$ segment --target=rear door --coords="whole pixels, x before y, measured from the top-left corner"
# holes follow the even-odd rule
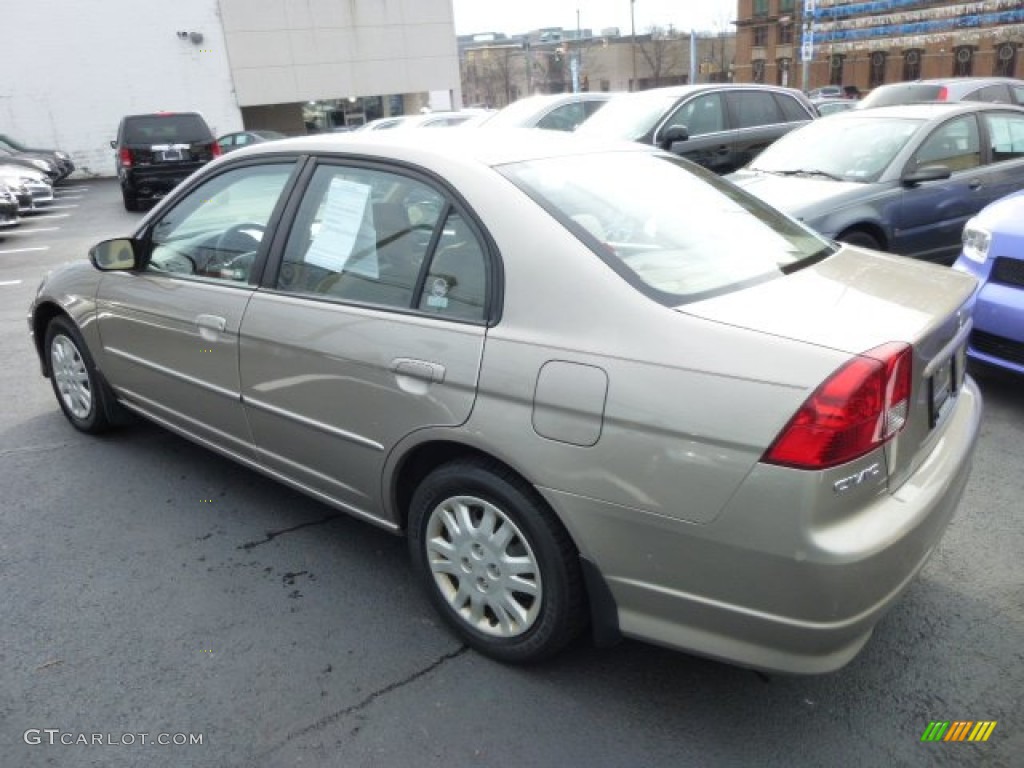
[[[812,117],[791,97],[769,91],[753,90],[727,91],[725,98],[734,134],[729,171],[739,169],[747,164],[769,145],[799,124],[810,121]],[[788,100],[784,109],[780,97]]]
[[[981,114],[982,134],[988,151],[986,159],[990,165],[987,169],[987,174],[990,200],[995,200],[1024,188],[1024,113],[1006,110]]]
[[[462,424],[473,407],[491,301],[493,263],[473,219],[441,188],[426,177],[385,166],[322,162],[312,174],[286,241],[282,242],[279,266],[250,301],[242,326],[240,364],[243,402],[262,464],[357,514],[380,521],[382,471],[385,460],[398,441],[419,428]]]

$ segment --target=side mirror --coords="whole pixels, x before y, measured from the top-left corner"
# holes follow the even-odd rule
[[[117,141],[115,140],[111,140],[110,142],[110,146],[113,150],[117,148]]]
[[[136,269],[138,262],[135,241],[128,238],[119,238],[104,241],[94,246],[89,252],[89,259],[96,268],[102,271],[120,271]]]
[[[901,183],[906,186],[914,186],[921,183],[946,179],[950,178],[952,171],[947,165],[936,164],[921,167],[901,178]]]
[[[659,148],[665,151],[671,151],[673,143],[683,141],[687,141],[689,138],[688,128],[684,125],[673,125],[664,131],[659,139],[658,144]]]

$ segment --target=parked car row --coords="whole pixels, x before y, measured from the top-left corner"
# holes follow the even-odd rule
[[[65,151],[54,149],[31,148],[5,134],[0,134],[0,163],[18,165],[38,171],[45,175],[53,184],[64,180],[76,169],[70,156]]]
[[[0,156],[0,227],[5,229],[16,226],[20,223],[20,216],[39,210],[54,200],[53,186],[50,177],[40,169],[31,164],[16,164]]]

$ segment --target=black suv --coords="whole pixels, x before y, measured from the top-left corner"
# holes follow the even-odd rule
[[[767,146],[789,131],[814,119],[818,114],[803,93],[792,89],[758,84],[728,84],[715,83],[660,88],[616,95],[600,110],[577,128],[576,133],[614,139],[632,140],[655,145],[678,154],[719,174],[730,173],[745,165]]]
[[[125,116],[121,119],[116,140],[111,141],[111,147],[118,151],[115,160],[116,171],[120,182],[125,208],[130,211],[139,210],[141,201],[151,201],[161,198],[194,171],[222,153],[208,125],[200,114],[192,112],[176,113],[162,112],[158,113]]]

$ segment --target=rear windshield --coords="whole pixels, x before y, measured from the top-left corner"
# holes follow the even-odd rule
[[[124,142],[131,144],[165,144],[169,143],[188,144],[212,141],[212,135],[201,115],[187,114],[176,114],[137,116],[125,118],[124,133]]]
[[[502,166],[501,172],[551,213],[629,283],[661,303],[674,306],[743,288],[787,273],[831,254],[835,250],[828,241],[728,182],[680,158],[659,153],[609,152],[600,154],[549,158]]]
[[[860,102],[859,108],[878,107],[936,101],[941,89],[940,85],[924,84],[915,84],[890,88],[882,88],[872,92]]]

